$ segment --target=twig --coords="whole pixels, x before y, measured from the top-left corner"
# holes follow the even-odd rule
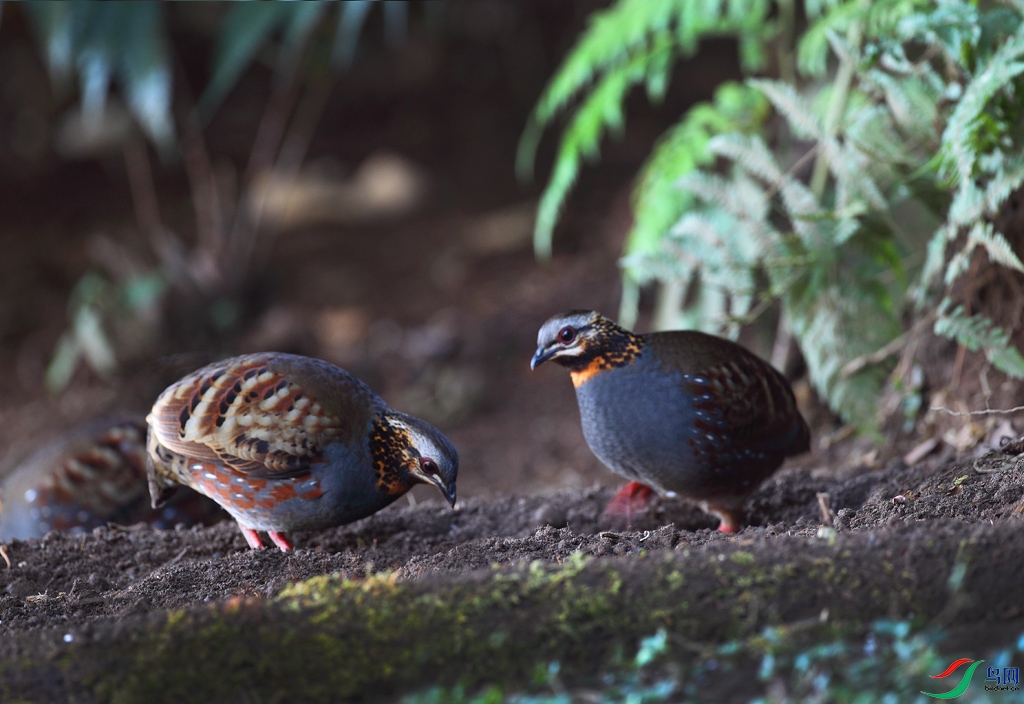
[[[0,558],[2,558],[6,564],[7,569],[11,569],[12,565],[11,561],[6,551],[6,546],[0,544]]]
[[[810,148],[786,170],[785,175],[795,175],[808,162],[818,154],[820,148],[818,143],[816,143]],[[766,191],[766,198],[769,199],[773,197],[780,191],[784,184],[784,179],[779,177]]]
[[[981,415],[1004,414],[1009,414],[1024,411],[1024,406],[1019,406],[1008,409],[987,409],[975,411],[957,411],[941,406],[936,407],[930,407],[929,410],[934,411],[940,411],[955,416],[970,416]]]
[[[833,88],[824,123],[825,139],[832,140],[838,132],[856,70],[856,61],[850,56],[840,64],[833,84]],[[819,154],[814,166],[809,188],[820,203],[828,177],[829,167],[827,156],[822,150]],[[846,38],[852,52],[859,52],[863,34],[863,21],[857,17],[849,26]],[[863,8],[869,4],[863,0],[859,3]]]
[[[830,497],[828,493],[822,492],[817,492],[816,497],[821,514],[823,523],[828,526],[834,525],[836,516],[830,505]]]
[[[291,125],[283,137],[277,160],[270,170],[270,177],[277,186],[289,190],[295,182],[316,128],[320,120],[330,92],[331,83],[322,81],[306,91],[292,118]],[[258,198],[254,204],[251,235],[240,260],[261,269],[269,255],[271,238],[276,228],[276,222],[263,223],[265,199],[268,189],[264,188],[254,195]],[[261,239],[258,232],[263,224],[268,227],[267,237]]]
[[[228,237],[228,248],[224,255],[235,260],[235,265],[227,270],[237,272],[243,276],[248,273],[248,258],[253,248],[252,242],[259,228],[262,211],[262,195],[256,195],[257,177],[271,169],[283,139],[289,115],[295,102],[297,93],[292,80],[275,80],[272,92],[258,129],[242,181],[242,190]],[[256,197],[255,207],[250,208],[247,201]]]
[[[856,357],[841,368],[839,377],[846,378],[855,374],[870,365],[879,363],[900,350],[904,345],[909,337],[913,337],[924,327],[933,323],[937,313],[933,311],[917,322],[909,331],[898,336],[882,347],[872,353]]]
[[[225,225],[220,194],[208,152],[202,138],[202,132],[197,120],[194,116],[188,122],[182,136],[183,165],[191,187],[193,206],[195,212],[198,242],[215,256],[223,252],[225,241]]]
[[[161,566],[162,569],[165,569],[174,565],[181,560],[188,551],[189,547],[185,547],[173,558],[168,562]]]
[[[126,141],[123,151],[133,205],[139,230],[152,239],[162,229],[158,203],[149,160],[145,145],[140,138],[133,138]]]

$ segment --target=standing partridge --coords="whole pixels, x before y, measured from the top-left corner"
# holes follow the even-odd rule
[[[695,331],[676,331],[636,335],[595,312],[573,311],[549,319],[541,326],[531,369],[550,359],[569,369],[576,390],[584,436],[593,453],[612,470],[630,480],[612,499],[606,512],[631,520],[633,508],[644,505],[651,490],[688,499],[721,519],[719,530],[734,533],[743,522],[743,502],[786,458],[809,450],[809,432],[787,380],[767,363],[733,342]]]
[[[47,445],[16,467],[0,484],[0,541],[42,537],[51,530],[81,532],[110,523],[127,524],[145,522],[161,528],[170,528],[177,524],[214,523],[223,514],[214,503],[192,491],[183,492],[159,511],[151,509],[147,500],[146,463],[146,425],[142,417],[105,419],[75,428]]]
[[[263,530],[282,551],[292,549],[284,531],[328,528],[362,519],[387,506],[420,482],[435,486],[454,508],[458,459],[456,450],[442,433],[420,419],[395,411],[362,382],[344,370],[321,360],[287,354],[259,353],[228,359],[197,370],[163,391],[148,418],[149,483],[154,506],[161,505],[169,491],[181,483],[215,500],[234,517],[251,548],[263,547],[257,532]]]

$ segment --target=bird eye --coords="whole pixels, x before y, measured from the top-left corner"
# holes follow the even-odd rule
[[[569,344],[576,338],[577,332],[572,326],[565,326],[558,334],[558,340],[563,344]]]
[[[438,469],[437,465],[433,460],[428,458],[423,458],[425,459],[421,459],[420,464],[421,468],[425,473],[433,475],[438,473]]]

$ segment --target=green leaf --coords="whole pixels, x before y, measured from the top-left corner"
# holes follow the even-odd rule
[[[354,59],[359,37],[372,4],[373,0],[350,0],[341,4],[336,29],[334,44],[332,51],[332,63],[348,68],[352,66]]]
[[[125,17],[125,40],[119,43],[118,63],[126,88],[128,104],[145,131],[154,143],[167,149],[174,140],[174,132],[171,115],[171,98],[172,78],[165,38],[163,7],[160,3],[143,3],[131,4],[132,12]]]
[[[1018,349],[1010,344],[1008,333],[987,318],[976,314],[969,316],[965,314],[962,305],[951,308],[948,300],[943,302],[934,325],[935,333],[953,340],[972,351],[982,350],[995,367],[1013,378],[1024,378],[1024,359]]]
[[[281,2],[242,2],[234,4],[224,20],[214,57],[211,81],[199,101],[198,110],[207,119],[235,84],[238,78],[251,61],[258,49],[271,34],[285,24],[289,16],[297,7],[297,3]]]
[[[1024,36],[1013,36],[1004,43],[981,72],[969,83],[948,122],[942,136],[943,146],[942,170],[944,175],[956,181],[969,179],[975,174],[979,151],[979,139],[987,124],[985,112],[990,100],[999,92],[1012,88],[1013,80],[1024,72]]]
[[[634,224],[627,241],[626,254],[651,253],[673,225],[691,205],[693,199],[677,185],[679,179],[697,168],[711,163],[713,156],[708,147],[709,139],[716,134],[737,131],[747,132],[759,128],[767,115],[767,103],[759,93],[741,84],[727,82],[718,88],[713,102],[700,103],[691,108],[680,122],[660,138],[646,164],[642,167],[633,196]]]

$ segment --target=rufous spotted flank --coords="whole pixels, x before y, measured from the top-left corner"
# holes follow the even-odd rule
[[[292,549],[283,532],[326,528],[356,521],[386,507],[418,483],[434,485],[453,507],[456,501],[457,451],[443,434],[422,420],[394,410],[360,380],[339,367],[317,359],[281,353],[259,353],[216,362],[186,376],[160,394],[149,416],[149,484],[154,506],[159,505],[177,484],[188,486],[213,499],[234,517],[251,548],[263,547],[257,532],[264,530],[281,550]]]

